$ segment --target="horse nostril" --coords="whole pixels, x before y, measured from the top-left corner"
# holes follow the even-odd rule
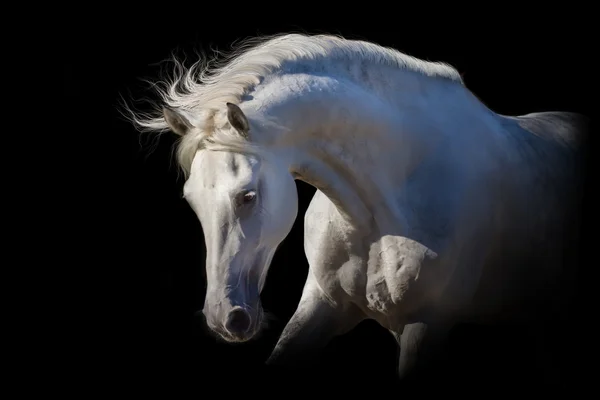
[[[241,308],[236,308],[228,313],[226,324],[225,322],[225,327],[230,333],[237,334],[241,334],[246,332],[249,330],[251,322],[250,316],[248,312]]]

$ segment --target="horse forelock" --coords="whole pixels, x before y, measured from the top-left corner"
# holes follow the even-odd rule
[[[166,106],[172,109],[179,110],[189,116],[194,129],[177,142],[177,160],[185,175],[189,174],[193,159],[198,149],[205,149],[251,152],[258,150],[249,142],[227,133],[232,130],[222,129],[226,122],[226,115],[222,112],[226,103],[240,104],[244,96],[250,93],[268,75],[278,70],[283,70],[303,62],[315,63],[321,61],[326,62],[332,60],[389,65],[418,72],[425,75],[462,83],[462,78],[456,70],[447,64],[420,60],[395,50],[364,41],[347,40],[338,36],[326,35],[285,34],[253,38],[243,41],[226,56],[216,51],[216,57],[211,60],[203,56],[188,68],[173,55],[172,60],[173,66],[170,76],[151,83],[160,100],[152,105],[153,113],[137,113],[126,106],[128,117],[141,132],[167,132],[169,128],[162,115],[162,108]]]

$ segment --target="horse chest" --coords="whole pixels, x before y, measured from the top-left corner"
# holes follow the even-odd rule
[[[322,290],[337,301],[355,303],[371,318],[389,320],[390,316],[408,313],[417,308],[440,286],[436,279],[443,276],[438,270],[437,255],[425,246],[418,242],[405,237],[393,235],[378,235],[366,237],[362,232],[348,233],[330,201],[322,193],[317,192],[305,216],[305,250],[312,272]]]

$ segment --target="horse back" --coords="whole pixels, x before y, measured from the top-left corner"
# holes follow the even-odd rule
[[[575,282],[580,202],[582,154],[590,119],[580,114],[567,112],[543,112],[514,117],[501,117],[501,123],[506,135],[510,138],[510,161],[505,164],[505,171],[498,171],[507,178],[510,195],[499,196],[498,207],[505,210],[496,224],[505,228],[495,240],[495,251],[491,252],[475,297],[483,308],[490,307],[489,301],[503,305],[503,311],[511,315],[519,308],[526,314],[544,309],[550,313],[549,299],[560,308],[569,301]],[[531,304],[529,309],[523,308],[523,300]]]
[[[589,118],[581,114],[572,112],[541,112],[537,113],[532,113],[512,118],[517,121],[521,128],[541,138],[554,141],[558,144],[576,150],[581,147],[586,137],[590,122]]]

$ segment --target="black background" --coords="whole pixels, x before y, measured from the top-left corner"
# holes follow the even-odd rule
[[[592,30],[581,12],[560,9],[554,15],[489,17],[493,6],[461,10],[460,20],[438,9],[435,18],[414,12],[400,14],[386,6],[374,4],[375,13],[372,17],[359,8],[349,15],[332,12],[318,21],[308,17],[289,23],[278,19],[295,9],[274,8],[273,17],[258,19],[256,5],[243,8],[226,2],[216,6],[182,7],[164,3],[152,9],[153,16],[126,13],[123,9],[99,10],[96,22],[76,21],[64,33],[66,94],[84,118],[91,108],[97,111],[93,147],[103,154],[89,168],[100,173],[93,189],[99,204],[79,195],[72,203],[89,235],[78,240],[80,250],[94,254],[89,265],[82,266],[92,276],[78,287],[83,293],[100,282],[102,287],[90,302],[99,310],[91,329],[94,339],[84,340],[79,354],[82,362],[91,363],[101,377],[99,385],[88,388],[93,392],[115,381],[137,392],[189,390],[205,393],[212,387],[224,394],[278,392],[282,394],[324,383],[333,389],[384,388],[393,385],[397,359],[394,338],[375,323],[365,322],[348,335],[334,340],[324,353],[317,371],[266,369],[263,365],[285,323],[295,310],[308,269],[303,250],[303,215],[315,189],[299,182],[300,211],[294,228],[276,254],[262,298],[264,307],[275,316],[270,328],[257,340],[240,346],[220,343],[204,329],[201,318],[194,315],[202,307],[204,294],[204,244],[200,224],[182,197],[182,185],[172,153],[175,138],[165,134],[158,140],[139,135],[117,111],[120,95],[130,100],[152,95],[140,78],[153,79],[161,69],[158,63],[174,53],[193,61],[195,48],[228,50],[232,42],[250,36],[293,31],[341,34],[348,38],[369,40],[424,59],[449,62],[462,73],[467,86],[494,111],[506,115],[555,110],[574,111],[592,116],[588,97],[591,62],[588,33]],[[446,364],[447,371],[427,381],[425,388],[436,389],[441,375],[454,379],[440,387],[448,392],[478,391],[480,382],[496,384],[486,390],[517,387],[528,380],[531,346],[516,330],[463,326],[454,330],[448,349],[452,361]],[[580,359],[587,349],[583,333],[556,345],[573,347],[569,381],[579,386],[583,381]],[[92,251],[88,242],[96,242]]]

